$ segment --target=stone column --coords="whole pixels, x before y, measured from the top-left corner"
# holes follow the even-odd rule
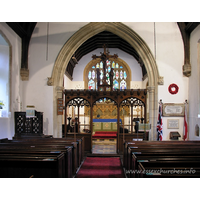
[[[151,125],[151,129],[149,133],[149,141],[151,141],[155,140],[156,129],[154,119],[154,114],[155,110],[154,105],[154,101],[155,87],[153,86],[148,86],[147,88],[149,95],[149,122]]]
[[[55,110],[55,112],[57,116],[57,125],[56,130],[58,130],[54,133],[55,137],[60,138],[62,138],[62,117],[64,116],[60,115],[57,115],[57,108]],[[63,98],[63,91],[64,87],[58,86],[56,88],[56,106],[57,106],[57,99],[59,98]]]

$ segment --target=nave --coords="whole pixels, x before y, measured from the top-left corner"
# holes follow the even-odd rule
[[[3,178],[200,178],[200,148],[199,141],[140,141],[124,142],[123,154],[114,154],[107,152],[106,154],[98,153],[89,153],[85,151],[85,144],[84,137],[79,137],[73,138],[71,137],[65,138],[37,137],[39,138],[21,138],[10,140],[6,138],[0,140],[0,177]]]

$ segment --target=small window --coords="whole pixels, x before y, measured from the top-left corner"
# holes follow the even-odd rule
[[[0,77],[0,117],[8,117],[8,113],[10,109],[9,107],[10,105],[10,46],[0,31],[0,72],[1,70]]]

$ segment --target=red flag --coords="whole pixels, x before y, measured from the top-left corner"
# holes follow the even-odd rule
[[[183,137],[184,141],[187,140],[188,140],[188,129],[187,116],[187,103],[185,103],[184,119],[184,124]]]

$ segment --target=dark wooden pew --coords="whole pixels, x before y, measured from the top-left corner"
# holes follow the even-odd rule
[[[0,177],[3,178],[28,178],[32,176],[32,177],[37,178],[65,178],[65,158],[64,153],[57,154],[41,154],[43,153],[35,154],[36,153],[29,154],[31,153],[25,154],[13,154],[9,153],[11,154],[0,154]]]
[[[141,178],[199,178],[200,176],[200,163],[199,159],[198,161],[192,160],[194,161],[164,161],[166,162],[160,161],[144,162],[140,162],[138,166],[138,177]]]
[[[71,143],[69,144],[46,144],[38,144],[36,145],[30,142],[31,143],[27,143],[23,142],[24,143],[8,143],[0,144],[0,153],[2,153],[6,151],[9,152],[19,152],[23,153],[30,152],[47,152],[51,153],[58,152],[64,152],[65,154],[65,158],[67,170],[66,175],[67,177],[71,177],[75,174],[77,169],[75,157],[76,156],[76,152],[73,145]]]
[[[160,155],[162,154],[155,155],[137,154],[138,155],[134,154],[132,156],[132,163],[130,173],[130,177],[137,177],[138,174],[137,173],[139,170],[139,163],[143,163],[141,164],[148,162],[148,163],[157,162],[161,162],[165,163],[170,162],[181,162],[186,163],[196,161],[200,162],[200,154],[198,155],[190,154],[192,155],[184,155],[180,154],[176,155]],[[157,167],[156,164],[155,166]],[[128,170],[127,172],[129,172]]]
[[[0,145],[0,155],[5,154],[9,155],[10,154],[21,154],[23,155],[28,153],[33,154],[33,153],[40,154],[48,154],[52,155],[57,154],[64,153],[65,159],[65,168],[66,166],[65,172],[66,170],[65,174],[66,178],[70,178],[72,177],[74,173],[73,170],[73,159],[72,154],[73,146],[56,146],[56,148],[55,148],[51,146],[32,146],[25,144],[20,144],[20,146],[18,142],[16,146],[16,144],[10,145]]]
[[[138,165],[136,158],[142,158],[143,155],[145,159],[148,155],[149,159],[149,161],[147,158],[146,160],[142,159],[140,162],[144,163],[148,162],[149,163],[154,161],[150,159],[152,158],[157,161],[166,163],[169,162],[179,162],[177,163],[186,162],[194,162],[194,158],[199,159],[200,155],[200,149],[199,142],[192,142],[194,141],[186,142],[172,142],[168,141],[162,142],[154,141],[152,142],[137,142],[129,143],[127,146],[127,155],[125,151],[124,156],[125,160],[127,163],[124,162],[125,169],[128,170],[137,170],[138,168],[137,163]],[[129,174],[129,172],[126,176],[131,177],[135,175],[134,173]]]
[[[79,137],[75,139],[73,138],[50,138],[34,139],[35,140],[31,139],[14,140],[11,142],[34,142],[34,141],[38,143],[36,144],[40,144],[45,142],[45,144],[50,143],[58,144],[59,143],[74,142],[74,148],[78,150],[76,150],[77,152],[77,158],[76,156],[77,161],[76,161],[78,166],[80,166],[80,165],[84,158],[84,137]]]
[[[32,143],[34,142],[38,144],[42,144],[46,145],[50,143],[51,144],[60,144],[65,143],[66,145],[70,145],[66,143],[73,143],[74,149],[74,159],[76,163],[74,165],[76,170],[80,165],[84,158],[84,139],[83,137],[79,137],[78,139],[77,137],[75,142],[74,138],[47,138],[33,139],[29,139],[13,140],[12,143],[16,143],[20,142],[27,143]]]
[[[176,148],[176,145],[179,145],[180,147],[178,148],[185,148],[185,146],[189,146],[194,145],[192,146],[196,145],[198,148],[198,144],[200,147],[200,141],[186,141],[188,142],[182,141],[161,141],[163,142],[157,141],[136,141],[134,142],[126,142],[124,145],[123,160],[123,164],[124,168],[128,168],[127,167],[129,160],[130,162],[131,156],[130,152],[128,152],[129,147],[132,147],[132,149],[138,149],[138,148],[143,146],[145,148],[152,148],[152,149],[157,147],[158,148],[167,147],[172,148]],[[182,147],[180,145],[183,144]]]
[[[1,140],[0,138],[0,143],[8,142],[9,141],[8,138],[2,138]]]
[[[84,154],[82,154],[82,151],[84,147],[82,147],[82,140],[85,138],[78,139],[77,138],[78,142],[74,142],[74,138],[69,138],[65,139],[61,138],[25,138],[27,139],[13,140],[8,143],[3,143],[7,146],[6,149],[8,146],[12,146],[13,142],[15,145],[15,149],[16,147],[17,149],[16,144],[19,144],[20,147],[22,142],[23,144],[23,148],[27,148],[31,147],[36,149],[37,148],[47,149],[48,147],[48,151],[53,149],[54,150],[58,150],[58,145],[65,145],[63,146],[69,145],[67,146],[71,145],[73,146],[72,150],[73,154],[72,159],[74,160],[72,161],[73,167],[73,174],[75,174],[77,169],[79,167]],[[69,171],[68,174],[71,174]],[[67,164],[66,166],[68,166]],[[10,143],[12,144],[9,144]],[[69,161],[69,158],[68,159]],[[69,178],[69,175],[68,176]],[[71,175],[70,176],[71,178]]]
[[[191,149],[177,148],[167,148],[161,147],[160,149],[158,148],[150,149],[146,148],[141,149],[137,149],[130,147],[128,148],[127,167],[126,169],[129,170],[133,168],[132,163],[132,154],[138,155],[142,154],[151,155],[151,156],[156,155],[165,155],[172,156],[177,155],[175,156],[184,155],[200,155],[200,150],[199,146],[197,149],[189,148]]]

